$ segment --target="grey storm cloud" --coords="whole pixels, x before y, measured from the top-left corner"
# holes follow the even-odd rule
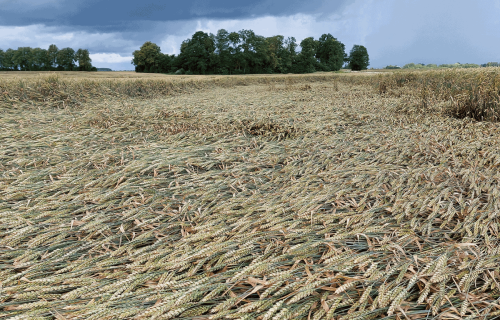
[[[80,1],[58,0],[0,0],[0,25],[20,26],[34,24],[43,24],[49,26],[76,26],[90,30],[106,32],[133,30],[138,27],[137,23],[186,20],[202,18],[211,19],[238,19],[253,18],[261,16],[284,16],[299,13],[315,13],[335,10],[339,10],[350,1],[344,0],[329,1],[319,0],[304,1],[300,0],[260,0],[256,1],[242,0],[208,0],[154,1],[106,0],[90,0]]]

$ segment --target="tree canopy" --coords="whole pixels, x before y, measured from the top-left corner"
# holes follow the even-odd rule
[[[89,51],[86,49],[78,49],[76,53],[75,54],[75,59],[78,63],[79,64],[78,69],[81,71],[91,71],[92,69],[91,59],[89,55]]]
[[[153,43],[148,41],[142,45],[140,49],[133,52],[133,58],[132,62],[136,67],[136,72],[155,72],[158,66],[159,61],[159,57],[161,54],[160,47]]]
[[[73,71],[75,67],[74,61],[75,59],[75,51],[71,48],[65,48],[58,51],[56,57],[56,61],[58,65],[58,69],[62,71]]]
[[[330,70],[337,71],[341,69],[343,65],[347,60],[347,56],[345,52],[345,45],[339,41],[330,34],[323,34],[320,38],[318,42],[318,48],[316,54],[316,58]]]
[[[97,69],[92,66],[88,49],[79,49],[75,52],[72,48],[64,48],[59,50],[55,44],[51,44],[48,49],[25,47],[20,47],[16,50],[10,48],[4,51],[0,48],[0,70],[7,71],[94,71]]]
[[[213,57],[212,56],[215,50],[215,46],[214,37],[209,35],[201,31],[197,31],[190,39],[184,40],[181,46],[178,65],[182,68],[197,74],[205,74],[209,68],[213,65],[212,61]]]
[[[366,70],[369,64],[369,56],[367,50],[364,46],[360,45],[354,45],[350,52],[349,58],[348,59],[350,68],[355,71]]]
[[[345,45],[330,34],[323,34],[317,41],[312,37],[302,40],[299,48],[294,37],[285,38],[281,35],[265,37],[256,34],[251,30],[241,30],[237,32],[231,32],[221,29],[215,34],[198,31],[189,39],[183,41],[180,48],[180,53],[176,56],[161,53],[160,47],[149,41],[144,43],[139,50],[133,51],[133,58],[131,62],[137,72],[155,72],[185,74],[241,74],[264,73],[306,73],[318,71],[339,71],[348,60],[345,51]]]

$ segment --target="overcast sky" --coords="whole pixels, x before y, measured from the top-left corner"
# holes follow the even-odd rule
[[[133,70],[132,53],[148,40],[159,45],[163,53],[178,54],[181,42],[200,30],[213,33],[222,28],[231,31],[250,29],[263,36],[283,35],[296,37],[298,43],[310,35],[317,39],[324,33],[330,33],[346,45],[347,53],[355,43],[367,47],[370,58],[370,67],[380,68],[390,64],[402,66],[407,63],[483,63],[500,60],[500,0],[283,0],[237,0],[171,0],[167,1],[153,0],[136,1],[124,0],[0,0],[0,48],[4,50],[24,46],[47,48],[52,42],[59,47],[86,48],[90,50],[93,66],[108,67],[114,70]]]

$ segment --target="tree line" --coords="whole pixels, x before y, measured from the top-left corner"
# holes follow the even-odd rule
[[[408,63],[402,67],[391,65],[386,66],[385,69],[423,69],[446,68],[469,68],[492,67],[500,67],[500,63],[496,62],[487,62],[489,63],[481,64],[466,63],[464,64],[459,63],[451,64],[444,64],[436,65],[438,64]]]
[[[354,45],[348,56],[345,51],[345,45],[330,34],[323,34],[317,41],[312,37],[306,38],[300,42],[300,52],[294,36],[286,38],[281,35],[266,37],[257,35],[251,30],[242,30],[238,32],[231,32],[221,29],[215,34],[198,31],[189,39],[182,42],[179,55],[163,54],[159,46],[149,41],[144,43],[139,50],[134,51],[132,63],[135,67],[135,72],[188,74],[245,74],[268,73],[308,73],[318,71],[338,71],[344,66],[354,70],[366,70],[370,62],[366,47],[359,45]]]
[[[10,48],[4,51],[0,48],[0,70],[5,71],[98,71],[92,64],[88,49],[79,49],[75,52],[72,48],[67,48],[59,49],[55,44],[51,44],[48,49],[25,47],[20,47],[16,50]]]

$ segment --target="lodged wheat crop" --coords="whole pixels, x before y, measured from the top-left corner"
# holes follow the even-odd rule
[[[383,75],[336,75],[199,79],[168,83],[164,80],[104,80],[45,78],[1,81],[0,141],[0,319],[476,319],[496,319],[500,314],[499,178],[499,129],[495,117],[498,72],[490,71],[398,73]],[[458,109],[476,96],[470,112],[456,115]],[[488,115],[473,111],[484,105],[493,110]]]

